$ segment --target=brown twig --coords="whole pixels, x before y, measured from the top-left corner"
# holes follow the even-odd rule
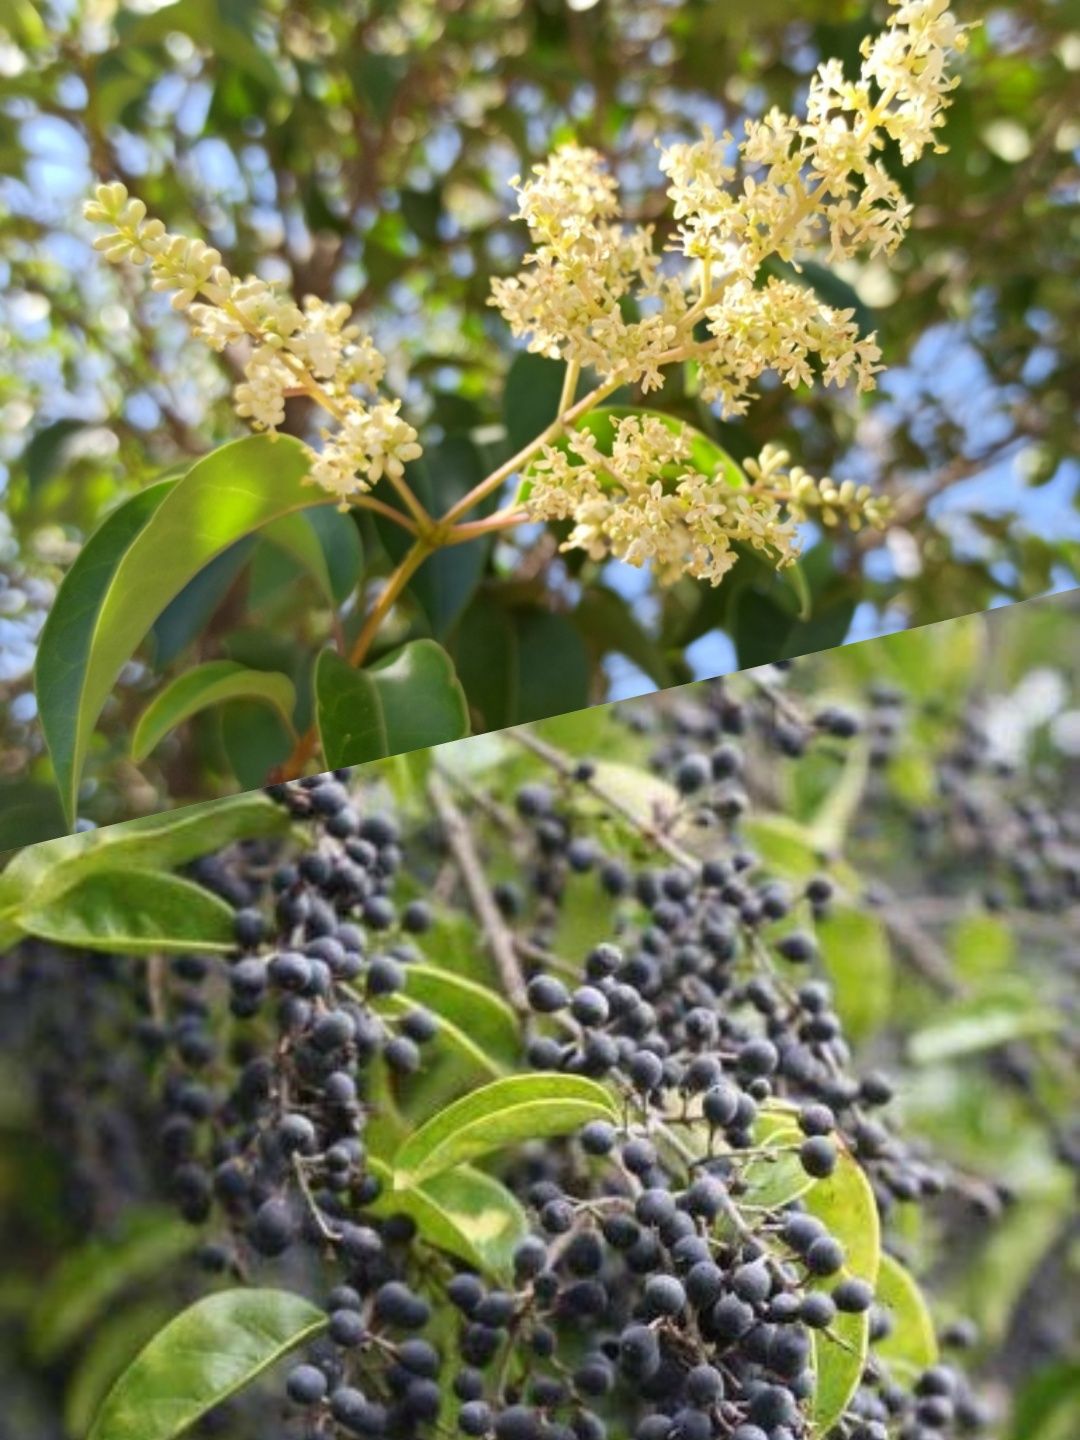
[[[467,821],[440,775],[434,772],[428,779],[428,792],[443,829],[448,847],[459,869],[471,906],[480,922],[507,998],[519,1015],[529,1012],[524,978],[518,960],[513,937],[500,912],[489,885]]]

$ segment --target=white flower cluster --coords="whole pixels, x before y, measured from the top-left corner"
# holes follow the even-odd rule
[[[154,290],[174,292],[172,306],[186,313],[193,333],[216,351],[243,342],[250,346],[243,368],[244,378],[234,389],[235,410],[257,430],[273,431],[285,421],[285,400],[290,394],[306,393],[334,417],[337,427],[323,431],[323,450],[312,450],[311,481],[339,498],[344,509],[350,498],[370,488],[385,474],[400,480],[406,463],[421,454],[415,430],[399,416],[399,401],[363,400],[355,392],[359,386],[373,395],[383,376],[385,363],[369,337],[349,321],[349,306],[306,297],[301,308],[261,279],[236,279],[222,263],[220,254],[200,241],[168,233],[161,221],[147,217],[144,202],[130,197],[122,183],[100,185],[83,209],[87,219],[111,227],[94,245],[111,261],[149,265]]]
[[[533,244],[520,276],[494,281],[492,299],[517,335],[528,335],[530,349],[650,388],[663,385],[662,366],[689,353],[700,363],[702,393],[732,415],[744,411],[753,380],[770,370],[794,386],[811,380],[819,364],[825,382],[871,388],[880,355],[873,336],[860,340],[851,314],[820,303],[809,288],[774,278],[762,286],[761,267],[771,259],[797,263],[799,255],[824,246],[832,260],[895,250],[907,227],[911,207],[877,157],[889,137],[897,142],[906,164],[933,142],[955,81],[946,74],[947,57],[967,40],[944,0],[890,0],[896,8],[885,32],[865,43],[860,78],[848,83],[839,62],[826,61],[812,77],[804,120],[774,110],[748,123],[740,145],[728,134],[662,148],[660,162],[678,226],[676,246],[692,264],[679,276],[662,276],[649,229],[621,226],[615,183],[594,151],[568,145],[515,186]],[[691,344],[694,323],[705,319],[711,341]]]
[[[546,446],[532,469],[528,509],[540,519],[573,519],[574,526],[562,549],[582,548],[596,561],[612,556],[639,567],[650,561],[661,584],[671,584],[684,573],[717,584],[738,559],[732,543],[744,542],[768,554],[777,564],[789,563],[797,554],[795,523],[771,494],[732,487],[723,475],[709,477],[692,468],[690,438],[685,426],[647,414],[624,416],[615,422],[610,455],[603,453],[590,429],[571,432],[562,446]]]
[[[616,186],[596,151],[571,144],[561,148],[545,163],[534,167],[533,178],[519,187],[519,208],[515,217],[525,220],[536,246],[518,276],[492,281],[492,301],[500,310],[515,335],[530,335],[530,351],[592,368],[604,376],[625,370],[649,390],[663,384],[656,358],[673,345],[686,303],[682,286],[659,280],[660,257],[653,248],[651,228],[626,228],[620,222]],[[629,296],[652,299],[658,308],[641,320],[626,320],[621,307]]]
[[[609,454],[602,450],[595,434],[588,427],[573,431],[561,445],[546,445],[531,471],[527,508],[536,518],[575,522],[561,549],[582,548],[596,561],[613,556],[638,567],[650,562],[660,583],[671,584],[684,573],[717,584],[737,561],[736,541],[756,548],[781,567],[794,561],[799,551],[796,523],[812,516],[831,526],[844,521],[855,531],[865,524],[882,527],[888,515],[887,503],[850,481],[816,480],[799,467],[790,467],[788,453],[771,445],[744,467],[752,483],[737,489],[723,473],[705,475],[688,463],[692,457],[691,434],[682,424],[645,413],[615,419]]]

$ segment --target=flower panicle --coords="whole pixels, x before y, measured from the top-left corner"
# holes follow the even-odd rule
[[[562,549],[582,548],[597,562],[613,557],[639,567],[649,562],[661,583],[670,585],[685,573],[718,585],[738,559],[737,544],[747,545],[767,556],[779,569],[792,563],[799,555],[798,523],[811,519],[856,530],[867,524],[881,529],[888,520],[888,504],[851,480],[815,479],[799,467],[790,467],[790,455],[778,447],[768,445],[759,458],[746,461],[747,486],[735,487],[725,474],[704,474],[693,466],[689,431],[682,423],[647,414],[623,416],[615,422],[608,455],[587,426],[572,432],[561,445],[546,445],[532,469],[528,507],[534,518],[575,522]]]
[[[938,134],[957,79],[949,74],[949,59],[966,45],[967,28],[956,21],[946,0],[895,0],[888,28],[864,43],[859,78],[849,81],[839,61],[825,61],[811,79],[805,114],[799,118],[776,108],[746,123],[742,140],[706,128],[699,140],[660,145],[660,162],[678,231],[671,247],[687,261],[681,276],[663,273],[650,229],[622,224],[616,183],[598,151],[574,144],[563,146],[525,180],[517,180],[518,210],[534,244],[519,274],[493,281],[491,302],[534,352],[594,369],[600,376],[658,389],[665,360],[703,317],[713,341],[695,348],[704,398],[719,401],[726,416],[744,413],[756,379],[771,371],[793,386],[812,381],[812,362],[820,362],[824,383],[870,389],[880,365],[875,336],[861,338],[849,315],[818,301],[811,290],[773,277],[762,285],[762,267],[772,259],[796,264],[806,252],[824,250],[831,262],[895,252],[909,226],[911,206],[879,158],[886,140],[896,141],[904,164],[915,162],[927,147],[941,149]]]
[[[342,507],[383,478],[401,479],[406,464],[421,454],[417,433],[399,414],[400,401],[379,399],[377,392],[385,372],[385,361],[369,336],[350,320],[350,307],[306,296],[301,307],[272,285],[256,277],[236,278],[227,269],[219,252],[198,239],[169,233],[121,183],[100,184],[83,209],[87,220],[110,227],[93,244],[110,262],[149,266],[151,289],[172,294],[172,308],[186,315],[192,334],[218,353],[238,344],[247,346],[242,378],[233,389],[235,412],[257,430],[273,433],[285,422],[285,400],[293,394],[306,394],[328,411],[335,423],[322,431],[323,447],[311,450],[310,481],[338,498]]]

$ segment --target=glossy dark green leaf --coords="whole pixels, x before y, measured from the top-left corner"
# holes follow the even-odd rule
[[[443,548],[428,557],[410,582],[407,593],[418,603],[436,639],[442,640],[457,624],[483,577],[492,541],[484,537],[462,544]],[[408,466],[407,478],[411,488],[431,514],[443,514],[486,476],[486,467],[477,446],[464,435],[452,435],[426,449],[424,456]],[[376,523],[382,542],[395,563],[401,560],[411,544],[411,538],[402,528],[379,517]],[[498,495],[489,497],[469,513],[468,520],[478,520],[497,506]]]
[[[104,599],[126,550],[173,488],[173,481],[162,481],[137,494],[113,511],[85,544],[61,584],[42,631],[35,668],[35,690],[42,728],[49,749],[66,817],[73,818],[80,765],[75,764],[80,703],[86,677],[93,633]]]
[[[361,550],[357,528],[351,516],[331,506],[323,505],[299,511],[272,521],[262,532],[264,539],[285,552],[312,578],[321,594],[331,606],[336,606],[355,586],[359,578]]]
[[[247,536],[219,555],[194,577],[164,609],[152,628],[154,662],[157,667],[163,669],[194,642],[222,603],[252,555],[257,542],[255,536]]]
[[[199,1232],[167,1210],[148,1209],[127,1215],[122,1231],[113,1238],[92,1240],[66,1253],[46,1276],[28,1319],[28,1338],[35,1355],[46,1362],[77,1340],[81,1340],[125,1288],[159,1275],[199,1242]]]
[[[333,769],[457,739],[469,732],[467,701],[448,654],[432,640],[413,641],[366,669],[357,671],[331,651],[321,653],[315,671],[316,710],[324,760]]]
[[[229,951],[233,945],[233,911],[223,900],[188,880],[151,870],[126,867],[119,871],[103,870],[83,877],[44,904],[32,902],[14,913],[13,922],[25,933],[70,947],[126,954],[152,954],[161,951]]]
[[[314,531],[322,548],[333,600],[340,605],[355,589],[361,577],[364,556],[356,521],[353,513],[343,513],[334,506],[319,505],[301,513]]]
[[[516,650],[517,690],[512,723],[524,723],[580,709],[589,703],[590,670],[587,652],[580,632],[567,616],[538,609],[522,609],[514,613]]]
[[[79,658],[84,668],[69,689],[63,713],[67,723],[55,731],[50,743],[67,813],[73,815],[81,769],[93,727],[115,678],[163,609],[203,567],[236,542],[277,519],[312,504],[312,489],[303,483],[308,473],[308,450],[290,437],[253,436],[224,446],[196,463],[167,493],[129,543],[100,590],[100,605],[92,629],[83,628]]]
[[[446,1107],[414,1131],[397,1152],[393,1162],[395,1189],[404,1189],[488,1153],[529,1140],[572,1133],[593,1118],[613,1119],[619,1111],[611,1093],[592,1080],[556,1073],[537,1073],[509,1077],[492,1082]]]
[[[94,1422],[88,1440],[169,1440],[185,1432],[205,1413],[247,1385],[286,1354],[319,1332],[326,1325],[326,1314],[300,1295],[270,1289],[233,1289],[206,1296],[181,1313],[152,1338],[109,1392]]]
[[[482,591],[477,601],[468,608],[456,630],[453,641],[453,652],[456,669],[466,694],[476,729],[486,731],[505,728],[515,722],[517,704],[519,653],[513,615],[506,607],[494,602]]]
[[[295,703],[295,688],[288,677],[279,673],[251,669],[230,660],[218,660],[207,662],[181,674],[159,691],[139,717],[132,736],[131,751],[133,760],[137,763],[144,759],[166,735],[199,711],[236,699],[255,700],[273,707],[286,721],[290,721]]]
[[[17,777],[0,780],[0,853],[47,840],[66,830],[65,818],[54,787],[39,781]]]
[[[295,735],[277,711],[263,704],[242,699],[229,702],[221,707],[220,718],[221,741],[225,756],[237,783],[242,789],[256,789],[266,784],[271,773],[287,759],[293,747]],[[304,729],[304,721],[300,719],[296,729]]]
[[[621,596],[603,586],[592,586],[585,590],[574,612],[575,622],[600,659],[610,651],[622,654],[631,661],[659,687],[665,687],[671,683],[671,669],[661,649],[638,622],[629,603]]]
[[[514,453],[534,439],[554,420],[559,411],[559,403],[566,367],[562,362],[526,352],[516,354],[507,374],[503,394],[503,415],[510,452]]]

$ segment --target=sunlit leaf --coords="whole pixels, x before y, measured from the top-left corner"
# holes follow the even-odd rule
[[[153,1337],[109,1392],[90,1430],[90,1440],[169,1440],[185,1432],[204,1414],[247,1385],[286,1354],[325,1327],[327,1314],[299,1295],[279,1290],[232,1289],[203,1298],[181,1313]]]
[[[582,1077],[540,1072],[493,1081],[440,1111],[413,1133],[396,1153],[393,1164],[395,1188],[402,1189],[491,1152],[528,1140],[572,1133],[593,1118],[612,1119],[617,1113],[616,1101],[604,1087]]]

